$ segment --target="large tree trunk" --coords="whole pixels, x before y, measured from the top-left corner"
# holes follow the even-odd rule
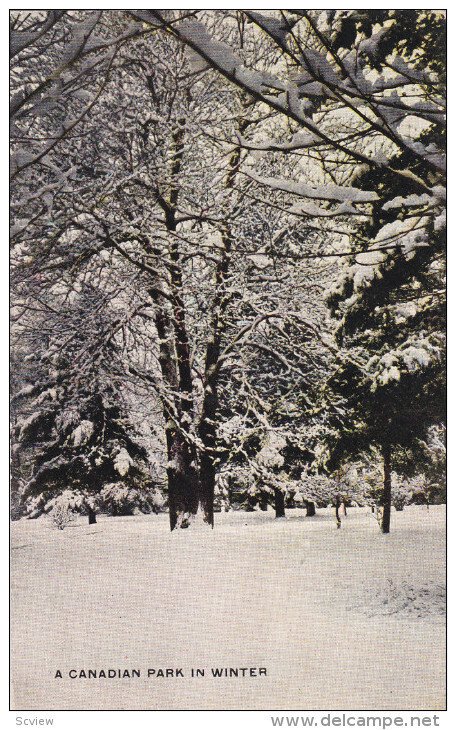
[[[214,463],[216,443],[216,426],[218,403],[218,395],[217,390],[219,373],[221,344],[226,325],[225,317],[227,308],[232,296],[226,290],[232,244],[232,239],[229,226],[226,222],[222,229],[222,248],[215,272],[215,291],[212,306],[212,311],[209,340],[206,346],[205,365],[204,369],[205,379],[205,387],[199,434],[204,447],[200,457],[200,502],[204,521],[214,527],[214,512],[213,507],[216,471]],[[237,172],[241,157],[241,146],[234,149],[229,160],[225,186],[227,190],[233,189]],[[239,130],[242,135],[248,124],[245,120],[240,120]]]
[[[151,296],[157,304],[155,316],[155,323],[160,342],[160,353],[159,358],[164,381],[174,393],[175,414],[168,403],[164,402],[163,408],[166,425],[165,429],[166,437],[168,464],[167,470],[170,529],[189,527],[192,516],[196,515],[198,508],[198,473],[195,449],[191,446],[185,435],[175,422],[176,415],[179,419],[185,414],[188,420],[191,416],[193,404],[192,397],[192,386],[188,352],[188,343],[186,339],[184,323],[182,322],[183,310],[178,307],[179,323],[171,325],[169,315],[161,304],[155,291],[151,290]]]
[[[285,517],[285,497],[283,492],[279,489],[274,488],[275,508],[275,518]]]
[[[216,473],[213,456],[203,451],[200,458],[200,466],[199,497],[200,507],[202,511],[204,521],[213,528],[214,525],[214,502],[215,480]]]
[[[211,526],[214,527],[214,511],[213,507],[215,486],[216,469],[214,464],[216,441],[216,423],[218,402],[217,393],[217,381],[216,366],[219,355],[219,338],[216,342],[208,343],[206,350],[205,366],[206,380],[201,419],[199,429],[199,434],[204,447],[200,456],[200,502],[204,521]]]
[[[198,510],[199,498],[199,480],[196,449],[185,435],[188,425],[193,419],[193,383],[189,341],[187,332],[181,261],[178,240],[172,235],[168,251],[169,296],[160,297],[160,285],[149,293],[157,304],[155,323],[160,342],[160,354],[159,359],[163,376],[168,387],[173,391],[174,410],[164,403],[164,413],[167,424],[166,435],[168,462],[167,474],[170,523],[171,530],[188,527]],[[176,232],[178,223],[176,216],[180,187],[180,176],[185,137],[185,119],[180,119],[172,132],[170,162],[171,184],[167,198],[157,192],[156,199],[163,211],[165,228],[172,234]]]
[[[389,533],[390,529],[391,505],[391,444],[387,444],[382,447],[382,452],[384,464],[384,475],[383,498],[382,500],[383,504],[383,511],[381,527],[381,531],[385,534]]]
[[[169,465],[167,470],[168,480],[168,493],[170,524],[171,531],[177,528],[185,528],[189,526],[192,518],[198,511],[198,477],[195,463],[190,447],[182,434],[170,425],[166,430],[167,448]]]

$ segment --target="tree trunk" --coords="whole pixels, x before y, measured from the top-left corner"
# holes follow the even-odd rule
[[[268,501],[266,493],[261,493],[259,500],[259,504],[261,512],[262,511],[267,511],[268,507]]]
[[[255,512],[256,498],[250,495],[247,498],[247,502],[246,511],[249,512]]]
[[[387,444],[382,447],[382,452],[384,464],[384,472],[383,503],[383,511],[381,527],[381,531],[385,534],[389,533],[390,529],[391,505],[391,444]]]
[[[309,500],[306,504],[306,515],[307,517],[311,517],[315,516],[316,512],[315,503],[310,501]]]
[[[219,362],[222,338],[226,328],[225,314],[231,298],[226,289],[229,269],[232,239],[229,227],[226,223],[222,233],[222,249],[215,273],[215,292],[210,327],[210,336],[206,346],[205,365],[204,369],[205,379],[205,385],[202,412],[199,430],[199,434],[204,447],[200,459],[200,471],[199,478],[200,502],[203,513],[204,521],[214,527],[214,510],[213,506],[215,486],[216,469],[214,464],[216,443],[216,426],[218,403],[218,395],[217,391],[219,372]],[[227,190],[233,189],[238,168],[241,157],[241,148],[239,144],[233,151],[228,164],[228,169],[225,185]],[[249,124],[244,120],[240,120],[239,130],[241,134]],[[179,174],[180,161],[175,172]]]
[[[193,457],[189,445],[182,434],[170,425],[166,429],[167,448],[169,465],[167,469],[168,481],[168,493],[170,525],[171,530],[189,527],[192,516],[196,515],[198,508],[198,477]]]
[[[284,494],[281,490],[274,488],[275,508],[275,518],[285,517],[285,499]]]
[[[192,516],[198,512],[198,476],[195,451],[174,421],[175,414],[165,401],[163,411],[166,423],[165,429],[167,449],[168,465],[167,469],[170,530],[188,527]],[[151,289],[149,293],[156,304],[155,323],[160,342],[159,360],[164,381],[174,393],[175,412],[179,418],[185,413],[189,418],[192,411],[192,392],[186,359],[188,352],[181,322],[179,333],[181,341],[178,345],[175,329],[171,325],[168,313],[161,305],[157,291]],[[179,366],[177,361],[180,357]]]
[[[341,500],[339,495],[336,496],[335,507],[335,512],[337,529],[340,529],[341,525],[341,520],[339,512],[340,504],[341,504]]]
[[[214,498],[216,471],[215,465],[216,429],[215,423],[217,416],[217,379],[214,369],[219,353],[218,346],[212,343],[208,343],[206,352],[205,371],[207,375],[207,380],[205,387],[201,419],[199,429],[199,434],[204,447],[200,456],[200,502],[204,521],[212,527],[214,526]]]
[[[216,471],[214,465],[214,460],[212,455],[202,452],[200,459],[199,501],[203,516],[205,522],[212,527],[214,527],[214,501],[215,481]]]
[[[159,360],[163,377],[166,383],[174,392],[175,412],[164,403],[164,409],[168,462],[167,472],[170,525],[171,530],[188,527],[193,516],[197,514],[200,495],[196,449],[185,435],[187,424],[193,419],[193,383],[189,342],[186,324],[186,311],[183,293],[182,264],[178,242],[173,235],[170,242],[168,254],[169,294],[165,299],[161,296],[161,281],[149,293],[156,304],[155,323],[160,343]],[[178,225],[176,215],[180,190],[180,174],[185,142],[185,119],[180,119],[171,136],[171,150],[170,161],[171,183],[168,199],[158,194],[156,199],[164,214],[164,224],[167,230],[174,234]],[[208,500],[203,493],[201,505],[206,505]],[[176,417],[180,427],[174,422]],[[169,302],[172,315],[168,309]],[[209,518],[213,520],[213,513]]]
[[[96,518],[96,514],[94,510],[92,508],[88,507],[87,508],[88,522],[89,526],[91,524],[96,524],[97,522]]]

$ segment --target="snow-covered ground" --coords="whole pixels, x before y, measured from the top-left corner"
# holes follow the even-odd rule
[[[18,709],[219,709],[323,710],[360,709],[444,709],[445,659],[445,507],[408,507],[403,513],[393,513],[391,535],[382,535],[372,514],[364,509],[351,509],[340,530],[336,530],[333,510],[318,510],[315,518],[306,518],[301,510],[290,510],[287,520],[274,521],[274,513],[217,513],[215,531],[202,527],[169,534],[167,515],[99,519],[98,525],[88,526],[83,518],[59,532],[45,519],[12,523],[12,634],[13,708]],[[69,678],[69,671],[140,669],[140,678]],[[211,668],[267,668],[264,676],[212,677]],[[147,669],[182,669],[184,677],[147,677]],[[205,677],[190,677],[192,667],[205,669]],[[59,669],[63,678],[54,678]]]

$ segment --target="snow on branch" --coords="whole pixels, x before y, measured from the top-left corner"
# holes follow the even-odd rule
[[[303,182],[296,183],[288,180],[260,177],[250,172],[244,174],[256,182],[270,188],[289,193],[298,196],[318,200],[324,200],[345,203],[371,203],[377,201],[379,198],[378,194],[372,191],[366,191],[353,187],[348,187],[330,184],[319,186],[312,186]]]

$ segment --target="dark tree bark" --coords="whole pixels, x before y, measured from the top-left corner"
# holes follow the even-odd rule
[[[306,515],[307,517],[311,517],[315,516],[316,512],[315,502],[308,501],[306,504]]]
[[[281,490],[274,488],[275,508],[275,517],[278,518],[285,517],[285,499],[284,494]]]
[[[340,495],[336,495],[335,506],[335,513],[336,519],[337,529],[340,529],[341,525],[341,520],[339,510],[341,504],[341,500]]]
[[[259,504],[261,512],[262,511],[267,511],[268,507],[268,499],[266,493],[261,493],[259,500]]]
[[[254,512],[257,501],[255,497],[249,495],[247,498],[247,502],[246,511],[249,512]]]
[[[383,504],[383,511],[381,527],[382,533],[387,534],[390,530],[391,506],[391,444],[385,444],[382,448],[382,452],[384,464],[384,477],[383,496],[382,500]]]
[[[87,507],[88,523],[91,524],[96,524],[97,522],[96,518],[96,514],[94,510],[91,507]]]
[[[215,423],[217,407],[217,387],[216,378],[209,377],[206,386],[199,432],[204,448],[200,455],[199,492],[200,503],[203,514],[204,521],[211,526],[214,527],[214,509],[213,505],[214,499],[216,470],[214,462],[214,457],[216,442],[216,430]],[[206,357],[206,368],[210,367],[210,363],[215,355],[208,346]]]
[[[151,296],[157,304],[155,315],[155,323],[160,342],[159,359],[164,380],[175,393],[175,415],[165,401],[163,408],[164,414],[167,424],[165,428],[168,460],[169,464],[167,470],[170,529],[189,527],[191,516],[196,514],[198,507],[198,476],[196,464],[196,453],[174,419],[179,418],[185,413],[191,412],[193,406],[191,377],[188,362],[188,347],[182,329],[182,321],[178,327],[178,335],[176,335],[176,323],[172,325],[168,314],[156,291],[151,290]],[[175,342],[180,337],[180,343]],[[174,342],[176,349],[172,348]]]
[[[204,454],[201,458],[199,493],[199,499],[200,505],[203,515],[204,522],[214,528],[214,501],[215,479],[216,472],[214,466],[212,457],[208,458]]]
[[[220,339],[217,337],[217,341],[207,344],[205,364],[206,380],[199,434],[204,447],[200,457],[200,502],[203,513],[204,521],[211,526],[214,527],[214,511],[213,507],[216,471],[214,460],[216,441],[216,422],[218,401],[217,392],[217,380],[216,365],[218,360],[220,348]]]
[[[170,464],[167,469],[168,481],[168,493],[170,524],[171,529],[188,527],[192,516],[196,515],[199,501],[198,476],[192,452],[183,435],[175,428],[168,426],[166,432],[168,459]]]

